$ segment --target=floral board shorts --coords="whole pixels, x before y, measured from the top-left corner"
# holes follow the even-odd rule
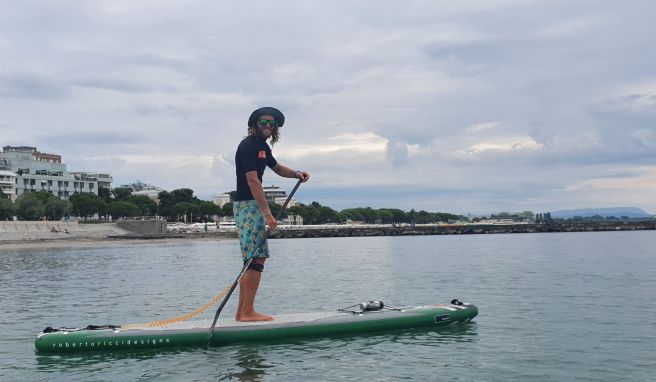
[[[236,201],[233,205],[233,212],[238,233],[241,251],[244,263],[246,263],[251,257],[260,258],[269,258],[269,252],[266,237],[266,227],[264,217],[255,199],[246,201]],[[261,243],[263,243],[259,251],[256,250]]]

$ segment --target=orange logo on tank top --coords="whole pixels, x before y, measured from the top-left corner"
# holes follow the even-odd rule
[[[260,150],[258,153],[258,159],[266,159],[266,154],[265,150]]]

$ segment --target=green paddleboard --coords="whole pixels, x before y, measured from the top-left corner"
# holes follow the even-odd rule
[[[432,328],[466,322],[477,316],[478,310],[476,305],[458,303],[450,304],[384,309],[372,311],[354,312],[340,311],[275,315],[273,321],[257,322],[241,322],[219,319],[211,340],[212,346],[249,342],[281,341],[307,337],[324,337],[347,334],[362,334],[423,327]],[[101,327],[47,329],[38,335],[35,344],[37,352],[44,353],[92,352],[125,349],[161,349],[177,347],[201,347],[207,345],[211,321],[206,320],[180,322],[163,326],[132,325]]]

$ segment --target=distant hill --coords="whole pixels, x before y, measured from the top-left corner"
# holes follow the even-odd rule
[[[572,218],[577,216],[582,217],[589,217],[597,215],[604,217],[609,217],[614,216],[619,218],[623,216],[631,218],[648,218],[654,216],[637,207],[615,207],[613,208],[593,208],[569,210],[563,210],[552,212],[551,213],[552,218]]]

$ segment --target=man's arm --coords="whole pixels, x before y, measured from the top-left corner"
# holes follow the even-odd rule
[[[262,185],[258,177],[256,171],[250,171],[245,174],[251,192],[261,210],[264,215],[266,224],[268,225],[271,230],[275,230],[277,227],[277,223],[276,218],[272,214],[268,205],[263,189]]]
[[[282,177],[300,179],[305,183],[309,178],[309,174],[304,171],[296,171],[289,168],[279,163],[277,163],[272,169],[276,174]]]

